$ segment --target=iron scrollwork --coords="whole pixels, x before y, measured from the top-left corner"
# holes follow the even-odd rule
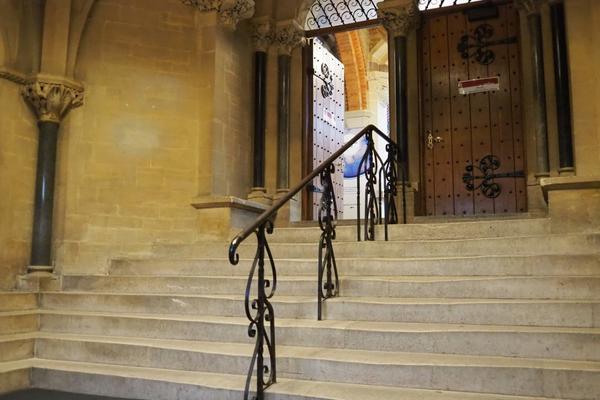
[[[462,36],[457,47],[458,51],[461,55],[463,59],[468,59],[474,57],[477,62],[483,65],[488,65],[495,61],[495,54],[489,47],[497,45],[517,43],[517,37],[515,36],[492,40],[494,33],[494,28],[488,24],[482,24],[476,27],[472,35],[466,34]]]
[[[266,238],[266,233],[271,234],[273,230],[273,222],[270,220],[257,228],[255,233],[257,238],[257,251],[247,281],[244,301],[245,313],[250,322],[248,326],[248,336],[256,339],[254,349],[245,385],[244,400],[249,400],[251,380],[256,366],[256,373],[257,383],[255,399],[263,399],[265,389],[276,382],[275,318],[273,306],[269,303],[277,288],[277,275],[274,260]],[[271,279],[265,278],[265,259],[268,260],[271,272]],[[230,253],[230,262],[235,265],[239,260],[237,253]],[[253,294],[253,283],[257,285]],[[269,354],[265,357],[265,350]]]
[[[466,167],[466,171],[463,175],[463,181],[465,184],[468,191],[480,190],[483,195],[488,198],[497,198],[501,193],[501,185],[494,181],[495,178],[516,178],[524,177],[524,171],[517,171],[505,173],[495,173],[494,171],[500,167],[500,161],[495,155],[487,155],[481,159],[478,166],[471,164]],[[476,175],[476,169],[482,175]],[[481,181],[479,184],[476,184],[477,179]]]
[[[321,66],[321,75],[320,75],[313,71],[313,75],[322,81],[323,83],[320,88],[321,93],[324,98],[326,98],[332,95],[334,90],[333,81],[333,77],[328,65],[326,63],[322,63]]]
[[[375,240],[375,225],[384,224],[385,240],[388,240],[388,225],[398,223],[398,217],[396,205],[398,174],[398,147],[392,143],[386,143],[387,157],[385,163],[377,151],[372,132],[367,132],[365,136],[367,141],[366,150],[357,169],[364,172],[365,179],[364,216],[365,220],[363,236],[364,240],[371,241]],[[357,175],[357,241],[361,240],[360,224],[361,216],[360,175]]]
[[[335,240],[336,234],[335,228],[338,215],[337,205],[331,175],[335,172],[335,168],[332,163],[320,173],[320,182],[322,186],[320,203],[320,207],[318,213],[318,220],[319,226],[322,232],[320,237],[318,255],[318,320],[322,320],[322,302],[329,298],[335,297],[339,295],[339,279],[333,246],[333,240]]]
[[[316,0],[310,8],[306,22],[306,28],[309,30],[321,29],[341,25],[345,25],[360,22],[377,18],[377,6],[375,0]]]

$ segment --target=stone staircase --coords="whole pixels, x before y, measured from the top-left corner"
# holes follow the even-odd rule
[[[268,389],[267,399],[368,399],[467,399],[600,399],[600,234],[551,235],[548,219],[525,218],[390,226],[390,242],[356,242],[354,226],[339,226],[335,247],[341,281],[341,297],[325,301],[323,321],[316,321],[316,259],[319,230],[313,227],[279,228],[268,239],[278,267],[278,289],[272,301],[276,314],[278,383]],[[236,266],[229,265],[225,243],[206,243],[193,246],[158,245],[155,258],[113,260],[108,276],[64,275],[60,290],[43,290],[39,293],[7,293],[0,295],[0,392],[25,386],[136,399],[240,399],[255,340],[247,336],[248,323],[243,310],[243,292],[255,248],[251,240],[240,248],[241,262]]]

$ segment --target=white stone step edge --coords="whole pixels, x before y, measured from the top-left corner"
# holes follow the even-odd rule
[[[417,353],[310,347],[294,346],[277,346],[277,359],[289,358],[302,359],[316,361],[331,361],[341,363],[355,363],[367,365],[436,366],[511,368],[516,368],[582,371],[593,372],[600,374],[600,362],[543,359],[515,357],[462,355],[434,353]],[[255,340],[249,339],[249,343],[211,342],[184,340],[139,338],[111,336],[40,332],[36,338],[56,341],[113,344],[209,354],[251,358]]]
[[[139,367],[120,366],[103,364],[30,359],[16,362],[0,364],[0,374],[18,370],[33,370],[33,385],[38,388],[71,391],[78,393],[111,396],[134,399],[143,397],[147,400],[171,398],[175,392],[181,395],[181,400],[196,399],[203,393],[205,400],[239,400],[245,380],[245,376]],[[277,383],[267,390],[266,400],[284,399],[289,400],[454,400],[549,400],[546,398],[472,393],[348,384],[314,381],[305,381],[280,378]],[[213,389],[217,393],[204,393]]]

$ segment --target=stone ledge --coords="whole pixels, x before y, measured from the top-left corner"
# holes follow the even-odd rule
[[[548,202],[548,194],[550,191],[563,190],[572,190],[595,189],[600,189],[600,176],[591,176],[587,177],[583,176],[564,176],[562,177],[541,178],[540,183],[545,201]]]
[[[208,197],[202,197],[193,199],[191,205],[197,209],[215,209],[224,208],[237,209],[252,212],[259,214],[265,211],[269,206],[261,203],[232,196],[212,196]]]

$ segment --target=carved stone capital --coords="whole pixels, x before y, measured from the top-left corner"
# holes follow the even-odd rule
[[[411,1],[385,1],[378,4],[378,16],[382,21],[382,23],[392,37],[401,36],[405,36],[418,26],[419,18],[420,15],[417,3],[418,2],[410,0]]]
[[[235,29],[240,20],[251,18],[255,11],[255,4],[254,0],[181,0],[182,3],[195,8],[202,12],[216,11],[219,17],[219,20],[224,26]]]
[[[83,104],[84,94],[84,90],[82,86],[75,82],[71,81],[42,76],[37,76],[34,80],[30,81],[23,86],[21,93],[23,97],[39,121],[46,121],[60,123],[62,119],[71,109],[79,107]]]
[[[253,20],[250,26],[250,37],[256,51],[266,51],[273,42],[274,35],[273,28],[273,22],[268,19],[263,19],[261,18]]]
[[[549,2],[546,0],[516,0],[515,3],[518,9],[522,11],[526,15],[539,14],[542,6]]]
[[[274,43],[278,48],[280,54],[290,55],[294,48],[299,46],[303,46],[306,40],[302,29],[296,22],[292,22],[283,26],[277,26],[274,36]]]

